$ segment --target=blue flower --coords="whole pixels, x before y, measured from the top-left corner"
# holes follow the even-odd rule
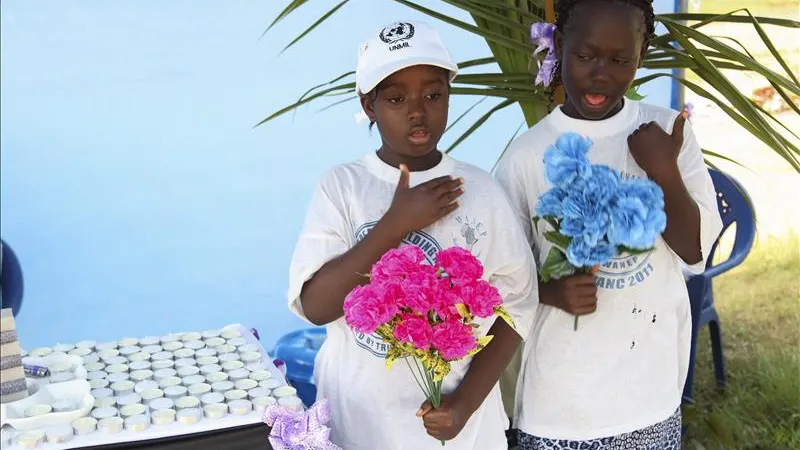
[[[591,244],[580,238],[574,238],[571,242],[567,249],[566,256],[569,263],[576,267],[591,267],[597,265],[603,264],[610,260],[616,253],[616,247],[611,245],[607,241],[603,240]]]
[[[591,140],[575,133],[564,133],[557,140],[555,144],[548,147],[544,155],[545,175],[547,179],[552,185],[567,189],[575,181],[580,178],[588,178],[591,174],[591,165],[586,155],[592,144]]]
[[[552,188],[539,197],[539,201],[536,207],[536,213],[539,217],[552,216],[559,219],[563,218],[563,202],[567,195],[566,191],[560,188]]]
[[[666,215],[664,211],[664,205],[663,192],[658,185],[649,180],[630,180],[620,184],[616,196],[611,203],[611,224],[608,231],[608,240],[615,245],[621,245],[636,249],[644,249],[652,247],[659,236],[666,228]]]
[[[584,192],[589,191],[594,200],[602,204],[607,204],[615,195],[620,182],[620,175],[615,171],[607,166],[601,165],[591,165],[591,175],[583,180],[584,184],[581,188]]]
[[[593,245],[605,237],[610,225],[609,203],[615,196],[619,181],[619,175],[607,166],[591,165],[591,172],[588,177],[576,180],[567,191],[568,195],[563,202],[563,214],[564,218],[561,224],[561,234],[572,237],[581,236],[588,244]]]

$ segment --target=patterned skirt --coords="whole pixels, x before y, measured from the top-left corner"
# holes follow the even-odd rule
[[[550,439],[531,435],[518,431],[518,450],[681,450],[681,432],[682,426],[680,409],[666,420],[642,429],[616,436],[580,441]]]

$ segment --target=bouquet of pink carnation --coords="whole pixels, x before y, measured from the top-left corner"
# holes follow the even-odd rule
[[[502,306],[503,300],[497,289],[481,278],[484,268],[477,258],[464,248],[452,247],[438,252],[435,265],[426,264],[423,252],[417,246],[405,245],[387,252],[371,269],[369,284],[356,287],[349,293],[344,302],[345,321],[354,331],[367,334],[376,333],[390,346],[386,358],[389,369],[397,359],[405,359],[416,381],[435,409],[440,406],[442,381],[449,372],[451,363],[476,354],[491,341],[492,336],[476,336],[474,318],[487,318],[497,314],[513,327],[513,322]]]

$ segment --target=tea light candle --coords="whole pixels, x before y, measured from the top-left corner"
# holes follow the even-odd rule
[[[175,422],[176,412],[172,409],[161,409],[163,410],[158,410],[151,413],[151,419],[153,424],[158,426],[166,425]]]
[[[152,379],[154,376],[154,372],[151,370],[136,370],[130,374],[131,379],[136,382]]]
[[[257,397],[252,399],[253,408],[258,412],[262,413],[270,406],[276,404],[277,400],[272,397],[267,396],[263,397]]]
[[[143,347],[157,345],[161,342],[159,338],[157,337],[152,336],[148,336],[141,339],[140,339],[138,344]]]
[[[219,381],[212,383],[212,390],[215,392],[223,393],[233,389],[234,388],[234,384],[232,382],[228,381]]]
[[[252,403],[248,400],[241,399],[243,400],[238,400],[232,401],[228,403],[230,413],[237,416],[242,415],[246,415],[252,411]]]
[[[258,387],[248,390],[248,397],[252,400],[263,397],[269,397],[270,395],[270,391],[264,388]]]
[[[163,351],[151,355],[151,361],[156,362],[156,361],[169,360],[173,359],[173,353],[169,351]]]
[[[123,407],[128,405],[141,403],[142,399],[138,394],[130,394],[117,398],[117,405]]]
[[[108,396],[110,397],[106,397],[96,398],[95,400],[94,407],[97,408],[112,407],[116,405],[116,398],[112,396]]]
[[[90,417],[83,417],[75,420],[70,423],[74,431],[75,435],[81,436],[89,434],[95,431],[98,422],[96,418]]]
[[[119,351],[115,348],[105,348],[103,349],[98,351],[97,354],[100,358],[101,360],[105,360],[119,355]]]
[[[141,400],[143,404],[149,405],[153,400],[164,397],[164,392],[160,389],[155,388],[153,389],[149,389],[141,393]]]
[[[108,375],[106,379],[108,382],[112,384],[120,381],[124,381],[129,379],[130,378],[128,373],[113,373]]]
[[[209,365],[218,364],[219,360],[217,357],[213,356],[204,356],[196,359],[197,364],[200,366],[204,366]]]
[[[137,346],[138,342],[139,342],[137,338],[123,338],[118,341],[119,348],[120,347],[128,347]]]
[[[246,363],[257,363],[261,362],[263,358],[261,353],[259,352],[247,352],[241,354],[241,360]]]
[[[35,448],[43,444],[45,436],[45,432],[38,430],[33,430],[21,433],[17,438],[18,443],[25,448]]]
[[[259,382],[270,379],[272,376],[271,372],[270,372],[266,370],[258,370],[250,373],[249,378],[258,382]]]
[[[221,371],[222,369],[221,365],[215,364],[210,365],[201,366],[199,371],[205,375],[209,375],[213,373],[217,373]]]
[[[153,411],[166,410],[170,410],[174,408],[174,400],[165,397],[152,400],[148,406]]]
[[[173,353],[175,358],[179,359],[184,358],[192,358],[195,354],[194,350],[187,348],[180,348],[182,349],[175,350]]]
[[[282,383],[278,380],[270,378],[259,382],[259,386],[272,390],[282,385]]]
[[[122,380],[124,381],[119,381],[111,384],[111,388],[114,392],[117,397],[119,397],[133,393],[133,390],[135,386],[134,382],[127,380]]]
[[[217,355],[217,353],[216,349],[207,347],[195,351],[195,357],[199,359],[199,358],[208,357],[213,357]]]
[[[67,425],[60,425],[54,427],[47,430],[46,433],[47,442],[54,444],[65,443],[71,440],[73,436],[73,430],[71,426]]]
[[[173,352],[177,351],[183,348],[183,343],[178,341],[174,341],[176,342],[170,342],[164,343],[163,342],[162,347],[164,351]]]
[[[97,353],[107,350],[113,349],[117,349],[118,345],[119,344],[115,341],[109,341],[111,342],[107,342],[96,344],[95,346],[95,350],[99,352]]]
[[[227,373],[221,372],[213,372],[215,373],[210,373],[206,375],[205,375],[207,383],[213,383],[219,381],[223,381],[228,380],[229,377]],[[202,367],[201,370],[202,372]]]
[[[285,385],[276,388],[272,390],[272,395],[278,398],[288,397],[295,396],[297,392],[295,388],[290,386],[285,386]]]
[[[230,352],[232,353],[226,353],[220,354],[218,358],[221,363],[224,363],[240,361],[241,358],[239,354],[234,352]]]
[[[114,364],[112,365],[106,366],[105,371],[110,374],[119,373],[123,373],[128,372],[129,368],[130,367],[126,364]]]
[[[192,408],[196,408],[200,406],[200,401],[197,397],[191,396],[185,396],[178,398],[175,402],[176,407],[178,410]]]
[[[53,353],[53,349],[48,347],[40,347],[34,349],[30,351],[30,355],[36,357],[45,357]]]
[[[224,393],[227,402],[238,400],[245,399],[247,398],[247,392],[243,390],[233,389]]]
[[[233,346],[228,344],[223,344],[225,345],[220,345],[216,347],[215,347],[218,353],[219,354],[232,353],[236,351],[236,347]]]
[[[95,389],[91,389],[91,393],[95,398],[112,397],[113,397],[114,393],[113,389],[107,388],[99,388]]]
[[[158,381],[165,378],[174,377],[177,375],[177,370],[169,368],[165,368],[167,369],[159,369],[155,371],[153,376],[156,381]]]
[[[174,361],[170,359],[164,359],[166,360],[161,360],[153,361],[151,364],[151,369],[155,371],[155,370],[159,370],[169,368],[173,368],[174,366]]]
[[[136,383],[135,388],[135,392],[139,394],[145,391],[159,388],[159,384],[157,382],[150,380],[141,381]]]
[[[145,431],[149,426],[149,420],[147,416],[143,415],[134,415],[136,416],[131,416],[124,419],[125,427],[126,429],[131,431],[138,432]]]
[[[204,412],[207,419],[219,419],[224,417],[228,412],[228,407],[224,404],[217,403],[213,404],[210,404],[203,407]]]
[[[93,340],[84,340],[75,344],[76,349],[85,349],[94,350],[97,344],[97,342]]]
[[[98,429],[103,432],[110,434],[115,434],[121,432],[123,427],[124,422],[122,418],[116,417],[108,417],[98,421]]]
[[[204,376],[200,375],[190,375],[182,378],[182,383],[183,385],[188,387],[192,385],[197,384],[204,383],[206,380]]]
[[[182,358],[175,361],[175,365],[176,369],[181,369],[179,368],[185,367],[196,366],[197,364],[196,360],[192,358]]]
[[[198,397],[210,392],[211,392],[211,386],[206,383],[198,383],[196,384],[192,384],[188,386],[188,391],[189,395],[196,396]]]
[[[111,417],[115,417],[119,414],[117,408],[110,406],[105,407],[96,408],[92,411],[91,415],[93,419],[100,420]]]
[[[180,341],[180,335],[172,334],[169,335],[161,336],[160,341],[162,344],[171,342],[175,342]]]
[[[244,363],[241,361],[237,361],[233,360],[235,361],[230,361],[224,362],[221,366],[225,371],[230,372],[244,367]]]
[[[239,337],[231,339],[227,339],[227,344],[232,346],[235,347],[239,347],[244,345],[248,342],[243,338]]]
[[[216,351],[220,350],[216,347],[222,346],[225,342],[225,339],[218,337],[213,337],[215,338],[210,338],[205,340],[206,346],[211,348],[215,348]]]
[[[81,357],[82,358],[91,354],[92,354],[92,350],[88,348],[77,348],[70,351],[69,355]]]
[[[126,405],[120,409],[121,416],[124,418],[140,415],[144,414],[147,409],[145,405],[138,403],[130,404]]]
[[[250,373],[247,369],[242,368],[227,372],[230,380],[235,381],[239,380],[246,379],[249,377]]]
[[[129,364],[129,369],[132,371],[146,370],[150,370],[152,366],[152,364],[148,361],[134,361]]]
[[[128,361],[126,357],[122,356],[115,356],[105,359],[104,361],[106,365],[108,365],[127,364]]]
[[[224,403],[225,399],[223,395],[217,392],[211,392],[201,396],[201,400],[202,404],[207,405],[220,403]]]
[[[282,397],[277,400],[278,404],[293,410],[302,410],[303,406],[302,402],[298,397],[294,396],[287,397]]]
[[[186,408],[188,409],[183,409],[177,412],[176,416],[179,423],[186,424],[193,424],[198,422],[202,417],[202,411],[198,408]]]
[[[205,347],[206,344],[202,341],[198,340],[191,340],[193,341],[188,341],[184,343],[184,347],[187,349],[192,349],[190,350],[196,351]]]
[[[93,372],[97,372],[101,371],[105,368],[105,364],[100,362],[90,362],[92,363],[87,363],[84,365],[84,369],[89,373]]]
[[[128,356],[129,361],[133,362],[142,361],[148,361],[151,357],[150,353],[149,353],[141,351],[140,352],[134,353]]]
[[[91,353],[87,355],[82,357],[82,360],[84,364],[84,368],[88,371],[88,365],[90,364],[94,364],[100,362],[100,360],[99,356],[95,353]],[[100,366],[100,370],[104,367],[103,363],[101,368]]]
[[[150,355],[164,351],[163,347],[160,345],[148,345],[143,347],[142,347],[141,351]]]
[[[26,408],[24,412],[25,416],[29,418],[34,417],[42,416],[48,414],[52,412],[52,406],[45,404],[35,404],[37,405],[32,405]]]
[[[159,380],[159,386],[162,390],[167,388],[170,387],[180,385],[182,380],[179,377],[173,376],[169,377],[166,377]]]
[[[105,379],[108,375],[109,374],[104,371],[91,371],[93,372],[88,372],[87,376],[87,380],[92,381],[90,380],[99,379]]]
[[[245,344],[243,345],[238,347],[238,351],[243,354],[245,353],[254,352],[260,352],[260,348],[258,344]]]
[[[187,333],[182,334],[181,339],[184,343],[190,341],[200,340],[202,337],[201,333],[196,332],[187,332]]]
[[[251,379],[243,379],[235,381],[235,388],[241,390],[248,391],[257,387],[258,383],[255,381]]]
[[[236,329],[234,329],[230,328],[232,329],[227,329],[222,331],[220,335],[221,335],[222,338],[227,339],[232,339],[237,338],[241,336],[241,333]]]
[[[186,387],[178,385],[170,386],[163,389],[165,397],[166,397],[174,400],[187,395],[188,390]]]

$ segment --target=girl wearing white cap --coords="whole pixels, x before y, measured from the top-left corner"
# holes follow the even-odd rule
[[[447,123],[450,82],[458,70],[436,32],[422,22],[397,22],[382,29],[359,47],[355,84],[365,114],[380,132],[382,146],[354,162],[338,166],[329,171],[315,190],[290,267],[289,308],[304,320],[327,327],[327,339],[314,362],[318,398],[328,398],[332,407],[332,441],[346,450],[441,449],[439,440],[445,440],[451,450],[507,450],[505,432],[509,424],[501,400],[498,379],[529,327],[538,296],[533,259],[520,226],[501,188],[486,171],[453,159],[436,149]],[[489,346],[469,360],[456,363],[444,381],[442,407],[432,410],[406,364],[396,364],[388,371],[385,362],[387,346],[378,336],[354,333],[343,319],[343,299],[354,287],[366,281],[362,276],[385,252],[404,243],[420,246],[431,263],[438,250],[456,245],[470,250],[484,265],[484,278],[498,288],[517,329],[511,328],[502,320],[480,322],[479,333],[495,335]]]

